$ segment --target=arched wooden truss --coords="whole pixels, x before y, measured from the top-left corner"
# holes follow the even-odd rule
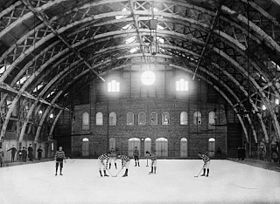
[[[279,18],[274,11],[280,9],[280,5],[273,0],[239,0],[235,1],[227,0],[199,1],[167,0],[78,0],[22,0],[16,1],[12,0],[0,3],[0,81],[1,99],[0,103],[2,120],[1,129],[1,138],[5,138],[7,126],[14,110],[21,104],[27,107],[26,114],[21,118],[22,124],[18,138],[21,142],[30,122],[37,120],[35,143],[39,138],[42,126],[52,112],[55,116],[49,135],[51,136],[58,118],[63,110],[68,110],[65,99],[70,87],[81,79],[90,80],[93,76],[105,81],[102,77],[107,72],[129,66],[133,63],[133,58],[141,58],[145,60],[151,56],[149,45],[151,40],[149,23],[151,18],[156,18],[158,26],[157,35],[165,43],[158,42],[158,54],[152,57],[160,60],[163,65],[177,69],[183,70],[203,80],[215,88],[234,110],[241,124],[247,139],[249,129],[257,143],[258,137],[256,129],[260,127],[264,140],[269,141],[268,128],[261,110],[262,105],[266,106],[273,125],[273,131],[278,141],[280,137],[280,127],[274,101],[280,98],[279,94],[280,58],[280,25]],[[134,47],[139,48],[133,53],[129,52]],[[128,38],[134,39],[130,42],[124,43]],[[8,107],[7,101],[11,102]]]

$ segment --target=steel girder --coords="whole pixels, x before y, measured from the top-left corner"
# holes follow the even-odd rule
[[[119,46],[118,48],[120,48]],[[111,49],[111,48],[110,47],[110,49]],[[179,49],[179,48],[178,47],[178,49]],[[266,134],[265,133],[265,135],[266,135]]]

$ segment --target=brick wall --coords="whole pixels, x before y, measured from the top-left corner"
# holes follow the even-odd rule
[[[226,137],[227,137],[226,116],[222,99],[217,94],[216,101],[213,95],[213,90],[211,90],[211,104],[207,96],[209,88],[206,84],[200,81],[195,81],[190,85],[189,90],[186,95],[178,95],[174,89],[174,84],[176,79],[181,73],[174,71],[157,72],[157,85],[149,88],[142,86],[139,81],[139,72],[124,72],[112,74],[109,76],[121,82],[121,92],[115,95],[108,95],[106,92],[106,85],[93,81],[90,86],[89,97],[89,104],[76,105],[74,110],[75,120],[72,124],[72,153],[77,156],[82,156],[82,138],[89,138],[89,146],[90,156],[93,157],[105,152],[108,146],[108,138],[116,138],[116,147],[121,152],[128,153],[128,138],[137,138],[141,139],[148,138],[152,138],[152,149],[155,150],[155,139],[163,137],[168,139],[168,157],[180,157],[180,142],[181,138],[187,138],[188,142],[188,157],[195,157],[199,151],[208,151],[208,138],[214,138],[216,151],[219,146],[223,153],[227,152]],[[90,125],[88,130],[82,130],[82,114],[87,111],[90,115]],[[208,126],[208,113],[215,110],[217,118],[215,127]],[[108,116],[111,111],[117,113],[117,126],[108,126]],[[196,125],[193,122],[193,116],[195,111],[200,111],[202,115],[202,125]],[[168,111],[170,115],[170,124],[165,126],[161,122],[161,114]],[[188,114],[188,125],[180,125],[180,113],[185,110]],[[150,112],[158,112],[158,125],[154,126],[150,124]],[[127,112],[134,112],[134,126],[127,126],[126,116]],[[138,113],[142,111],[146,113],[146,125],[138,125]],[[95,116],[97,112],[103,112],[103,126],[97,126]],[[144,141],[141,141],[141,155],[144,155]]]

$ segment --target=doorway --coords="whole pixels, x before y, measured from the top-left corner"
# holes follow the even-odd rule
[[[128,154],[131,158],[133,156],[133,152],[135,149],[136,146],[139,151],[140,154],[140,139],[138,138],[130,138],[128,141]]]
[[[89,155],[89,139],[87,138],[83,138],[82,143],[82,156],[84,157],[88,157]]]
[[[156,155],[159,157],[167,157],[168,155],[168,140],[165,138],[160,138],[156,139]]]
[[[183,157],[188,157],[188,142],[186,138],[181,138],[180,145],[180,156]]]

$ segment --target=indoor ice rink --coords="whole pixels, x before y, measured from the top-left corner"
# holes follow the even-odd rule
[[[97,203],[112,204],[209,204],[280,204],[280,0],[0,0],[0,204],[93,204]]]
[[[201,160],[159,160],[157,174],[148,175],[150,168],[146,166],[146,160],[140,160],[140,167],[136,167],[131,163],[128,177],[122,177],[123,171],[116,177],[99,177],[98,170],[97,160],[90,160],[70,159],[65,164],[63,176],[54,176],[54,162],[48,162],[10,167],[0,169],[1,176],[0,197],[1,204],[14,204],[18,203],[27,204],[44,204],[51,203],[55,204],[59,203],[72,204],[106,203],[110,204],[119,203],[202,203],[242,203],[247,204],[252,203],[280,203],[280,173],[273,171],[225,160],[212,160],[209,177],[194,177],[198,172],[202,165]],[[113,168],[111,171],[112,176],[119,172]]]

